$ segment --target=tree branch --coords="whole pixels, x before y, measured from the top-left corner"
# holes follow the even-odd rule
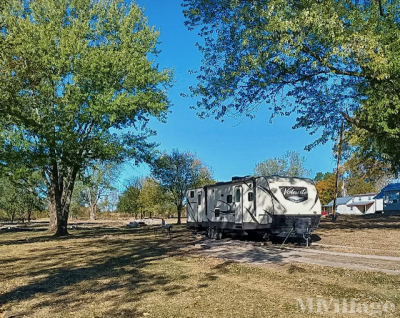
[[[314,52],[308,47],[305,45],[303,45],[303,52],[309,55],[321,63],[321,65],[327,68],[333,73],[339,75],[354,76],[359,77],[362,75],[358,72],[354,72],[344,71],[336,68],[332,65],[327,62],[324,58]]]
[[[384,13],[383,9],[382,2],[381,0],[378,0],[378,2],[380,14],[381,17],[384,17]]]

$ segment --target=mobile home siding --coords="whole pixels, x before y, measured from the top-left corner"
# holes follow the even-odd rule
[[[391,212],[400,212],[400,205],[399,190],[391,190],[389,191],[384,191],[384,211]]]

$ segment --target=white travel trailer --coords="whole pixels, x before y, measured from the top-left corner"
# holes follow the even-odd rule
[[[312,180],[308,179],[273,176],[262,176],[258,177],[235,177],[229,182],[221,182],[195,189],[190,189],[187,193],[187,227],[201,231],[207,229],[209,237],[221,238],[223,232],[233,232],[238,231],[267,236],[297,236],[304,237],[316,229],[319,223],[321,214],[321,205],[316,188]]]

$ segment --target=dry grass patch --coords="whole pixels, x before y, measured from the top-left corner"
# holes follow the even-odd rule
[[[1,233],[0,241],[0,311],[33,317],[225,317],[308,317],[308,314],[297,313],[297,298],[318,297],[351,298],[364,299],[379,292],[396,303],[396,308],[400,310],[400,276],[360,272],[301,264],[270,265],[263,267],[245,265],[213,258],[205,258],[185,251],[184,247],[195,243],[196,239],[182,227],[174,227],[172,240],[160,235],[155,236],[151,230],[103,227],[90,229],[74,229],[68,238],[58,239],[51,237],[45,231]],[[354,314],[350,317],[365,317],[365,314]],[[400,316],[398,311],[391,316]]]
[[[322,219],[319,228],[314,232],[322,239],[315,242],[323,245],[321,246],[315,245],[315,248],[331,251],[355,253],[369,255],[397,256],[400,257],[400,216],[395,216],[375,215],[355,216],[350,216],[340,215],[337,222],[331,222],[329,218]]]

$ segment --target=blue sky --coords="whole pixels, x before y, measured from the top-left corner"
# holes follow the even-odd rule
[[[168,95],[173,105],[166,124],[154,120],[150,122],[149,127],[157,131],[157,135],[149,140],[160,143],[159,149],[169,151],[175,148],[196,153],[199,158],[212,169],[215,180],[224,181],[230,180],[232,176],[238,176],[251,174],[256,163],[266,159],[281,156],[288,150],[294,150],[306,157],[306,167],[311,170],[311,178],[319,171],[325,172],[333,170],[335,166],[330,143],[316,148],[307,153],[303,148],[315,140],[315,136],[310,136],[304,129],[295,131],[291,128],[295,122],[295,117],[276,117],[271,125],[269,121],[270,113],[265,105],[260,108],[255,119],[251,120],[246,118],[241,121],[227,118],[223,123],[212,118],[201,119],[189,107],[195,104],[195,100],[179,96],[182,92],[187,93],[189,85],[195,85],[196,81],[193,75],[189,75],[188,70],[198,69],[201,64],[202,56],[194,45],[199,39],[196,31],[188,31],[183,23],[184,19],[180,0],[137,0],[138,5],[145,7],[145,12],[150,24],[160,31],[159,44],[158,48],[161,52],[156,61],[163,68],[173,69],[175,82]],[[127,179],[133,176],[144,176],[149,174],[149,168],[144,165],[139,166],[127,165],[125,174],[120,178]]]

